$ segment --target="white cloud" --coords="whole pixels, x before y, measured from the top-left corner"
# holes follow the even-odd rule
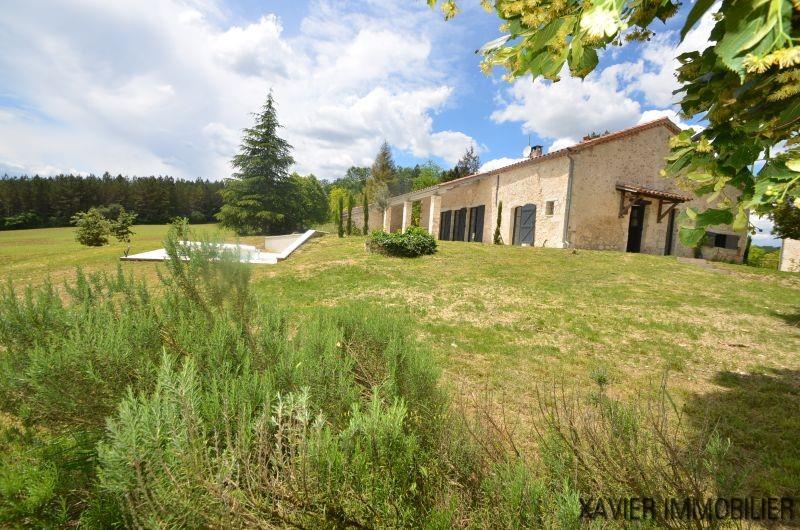
[[[522,158],[517,159],[513,158],[503,157],[488,161],[481,166],[479,170],[481,172],[486,172],[501,168],[522,161],[526,159]]]
[[[88,0],[79,4],[54,2],[43,8],[28,2],[11,3],[0,13],[0,70],[5,74],[0,83],[0,93],[20,102],[0,110],[0,161],[19,167],[78,168],[83,171],[140,174],[168,174],[190,177],[221,177],[230,174],[229,161],[238,144],[242,129],[252,124],[250,113],[259,110],[270,88],[275,95],[285,138],[293,145],[297,170],[329,178],[342,173],[349,165],[370,163],[383,139],[417,157],[439,156],[452,164],[474,140],[460,131],[436,131],[433,117],[451,101],[454,88],[445,81],[432,53],[437,31],[419,26],[432,20],[425,6],[396,6],[376,0],[367,0],[361,14],[346,10],[340,2],[314,1],[296,36],[286,37],[279,17],[267,15],[252,23],[232,25],[224,9],[213,1],[165,0],[157,2]],[[390,11],[391,17],[369,15],[369,8]]]
[[[761,217],[751,213],[750,222],[756,227],[756,233],[752,235],[752,244],[760,246],[780,246],[782,241],[771,234],[774,227],[774,223],[767,217]]]
[[[577,144],[579,140],[569,137],[565,137],[563,138],[559,138],[554,141],[549,148],[549,152],[557,151]]]
[[[682,129],[690,128],[689,124],[685,123],[678,113],[678,112],[672,109],[654,109],[652,110],[648,110],[643,112],[638,122],[640,124],[656,120],[664,117],[668,118]],[[698,126],[690,126],[695,128]]]
[[[715,22],[710,13],[703,17],[682,43],[676,45],[677,35],[674,31],[661,34],[649,42],[642,45],[638,60],[616,63],[594,72],[582,80],[572,77],[565,67],[559,82],[553,83],[540,78],[532,82],[529,77],[520,79],[498,99],[498,109],[491,115],[495,122],[521,122],[523,132],[536,134],[544,139],[552,141],[548,151],[553,151],[575,144],[578,139],[592,132],[614,131],[636,124],[667,116],[682,128],[688,127],[675,110],[676,97],[672,93],[679,86],[675,77],[675,70],[678,65],[677,56],[688,51],[704,49],[709,43],[709,36]]]
[[[619,81],[634,73],[611,66],[582,80],[570,76],[566,71],[561,81],[554,83],[540,79],[531,82],[530,78],[520,79],[506,92],[511,101],[504,104],[492,114],[492,119],[499,123],[514,121],[521,121],[523,132],[536,134],[542,138],[555,140],[550,150],[563,147],[592,132],[614,131],[636,123],[642,113],[640,103],[628,96]]]
[[[636,67],[641,69],[641,74],[634,79],[628,88],[629,92],[640,91],[648,104],[665,108],[676,103],[679,97],[672,93],[680,86],[675,75],[676,71],[680,64],[677,58],[681,54],[693,51],[701,51],[710,45],[709,37],[715,23],[712,15],[718,9],[715,5],[707,14],[703,16],[697,26],[686,34],[686,38],[676,46],[678,35],[674,32],[662,33],[644,45],[640,60],[636,63]]]

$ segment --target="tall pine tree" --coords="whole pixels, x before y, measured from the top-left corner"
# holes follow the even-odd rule
[[[371,178],[377,183],[381,183],[390,186],[396,178],[397,168],[393,160],[390,147],[388,142],[384,141],[381,146],[371,169]]]
[[[466,150],[464,154],[455,167],[450,170],[443,172],[442,181],[450,181],[459,178],[477,173],[481,165],[480,159],[473,146],[470,145]]]
[[[232,165],[237,171],[227,182],[221,193],[224,202],[217,217],[222,225],[232,229],[238,234],[264,234],[275,233],[286,229],[288,208],[287,193],[291,186],[289,170],[294,161],[290,153],[291,146],[277,134],[279,127],[273,98],[271,92],[260,113],[254,114],[256,123],[252,128],[245,129],[239,154],[233,158]]]
[[[367,182],[367,191],[378,203],[379,207],[383,212],[382,199],[385,194],[387,200],[391,193],[390,189],[395,182],[397,174],[397,167],[394,162],[388,142],[384,141],[381,146],[370,171],[370,176]]]

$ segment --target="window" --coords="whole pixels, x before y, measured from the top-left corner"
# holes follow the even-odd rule
[[[555,202],[554,200],[550,200],[545,202],[545,215],[550,216],[554,215]]]
[[[705,239],[704,246],[717,248],[738,249],[739,239],[740,236],[736,235],[708,232]]]

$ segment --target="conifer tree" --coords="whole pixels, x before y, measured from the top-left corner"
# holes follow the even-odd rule
[[[289,169],[294,162],[290,152],[291,146],[277,134],[280,125],[277,119],[274,101],[271,92],[260,113],[255,114],[255,126],[245,129],[239,154],[232,159],[232,165],[237,171],[227,182],[221,193],[224,202],[217,216],[222,226],[233,229],[237,234],[263,234],[274,233],[284,228],[286,223],[288,187],[291,187]]]
[[[344,225],[343,221],[344,209],[344,197],[340,195],[338,201],[337,227],[338,235],[340,238],[344,237]]]
[[[496,224],[496,227],[494,232],[493,239],[494,244],[499,245],[503,245],[503,239],[501,233],[501,225],[503,204],[501,200],[498,205]]]
[[[354,198],[353,198],[352,194],[348,193],[347,200],[347,217],[346,232],[348,236],[352,235],[352,231],[353,227],[352,222],[352,214]]]
[[[471,144],[466,150],[460,161],[458,162],[457,166],[461,168],[465,175],[470,175],[478,172],[481,164],[479,155],[475,152],[474,148]]]
[[[384,141],[381,146],[371,169],[371,179],[374,183],[379,184],[391,185],[396,178],[397,168],[393,160],[390,148],[388,142]]]
[[[362,194],[362,200],[363,222],[363,235],[368,235],[369,231],[369,211],[368,196],[366,190]]]
[[[442,181],[449,181],[466,176],[474,174],[478,172],[481,164],[479,156],[475,151],[473,146],[469,146],[462,157],[452,169],[444,172],[442,176]]]

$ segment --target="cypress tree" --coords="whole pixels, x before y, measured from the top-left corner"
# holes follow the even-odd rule
[[[343,196],[340,196],[338,202],[337,228],[338,234],[340,238],[344,237],[344,226],[343,222],[344,208],[344,200]]]
[[[362,200],[363,222],[363,235],[368,235],[369,231],[369,213],[368,196],[365,188],[362,195],[363,199]]]
[[[496,227],[494,233],[493,242],[497,245],[502,245],[503,241],[500,228],[501,226],[502,207],[504,207],[501,200],[498,205],[497,217],[496,222]]]
[[[353,202],[354,202],[352,194],[348,193],[347,216],[346,232],[348,236],[352,235],[352,216]]]
[[[225,187],[221,192],[223,204],[217,218],[223,226],[233,229],[237,234],[263,234],[274,233],[285,227],[288,204],[286,200],[287,187],[291,187],[289,169],[294,162],[290,152],[291,146],[277,134],[280,125],[277,119],[273,97],[270,93],[260,113],[255,114],[255,125],[251,128],[245,129],[239,154],[232,159],[232,165],[237,171],[226,183]]]

